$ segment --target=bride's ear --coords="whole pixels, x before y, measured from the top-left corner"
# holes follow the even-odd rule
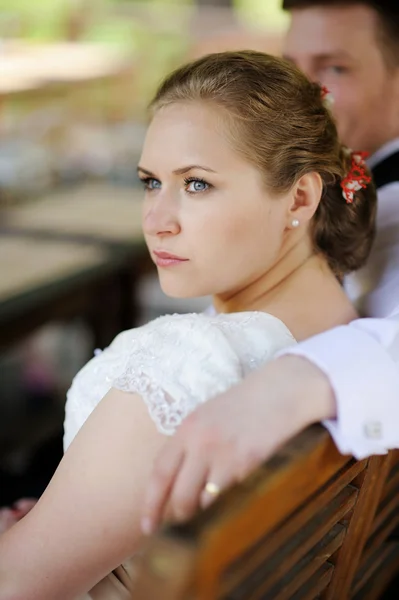
[[[291,195],[291,203],[289,207],[288,222],[287,224],[288,228],[296,227],[300,224],[306,224],[312,219],[321,199],[323,188],[323,183],[320,175],[316,172],[312,172],[304,175],[297,181],[292,190]]]

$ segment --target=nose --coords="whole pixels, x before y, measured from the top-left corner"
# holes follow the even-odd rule
[[[144,203],[143,216],[143,230],[146,235],[153,236],[164,236],[177,235],[181,229],[178,217],[178,210],[176,205],[172,199],[168,198],[163,194],[159,194],[155,201],[152,200],[147,203]]]

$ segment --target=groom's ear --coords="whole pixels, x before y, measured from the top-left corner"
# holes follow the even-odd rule
[[[289,207],[289,223],[293,220],[297,220],[302,224],[309,222],[313,217],[321,199],[323,188],[323,183],[320,175],[316,172],[311,172],[302,176],[292,188],[291,203]]]

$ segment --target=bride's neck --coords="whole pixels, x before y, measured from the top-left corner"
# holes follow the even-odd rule
[[[310,246],[292,247],[271,269],[256,279],[229,294],[214,296],[213,300],[216,311],[220,313],[227,313],[245,311],[262,311],[270,313],[282,320],[298,340],[311,336],[334,326],[348,322],[356,317],[356,313],[336,278],[330,269],[325,258],[320,254],[315,254]]]
[[[320,260],[314,253],[310,245],[302,242],[288,249],[275,263],[272,267],[265,272],[261,273],[258,277],[237,287],[227,293],[215,295],[213,298],[213,303],[218,313],[226,313],[256,310],[264,310],[270,300],[280,296],[287,289],[291,286],[293,278],[297,279],[299,274],[303,272],[310,264]]]

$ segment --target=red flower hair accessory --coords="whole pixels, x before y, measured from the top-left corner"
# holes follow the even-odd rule
[[[334,98],[332,94],[328,89],[326,86],[321,86],[321,95],[322,101],[326,108],[331,109],[331,108],[334,103]]]
[[[348,204],[352,203],[356,192],[367,187],[367,186],[371,181],[371,177],[367,175],[365,160],[368,156],[368,152],[351,152],[351,166],[349,171],[345,178],[341,181],[341,185],[343,192],[343,196]]]

